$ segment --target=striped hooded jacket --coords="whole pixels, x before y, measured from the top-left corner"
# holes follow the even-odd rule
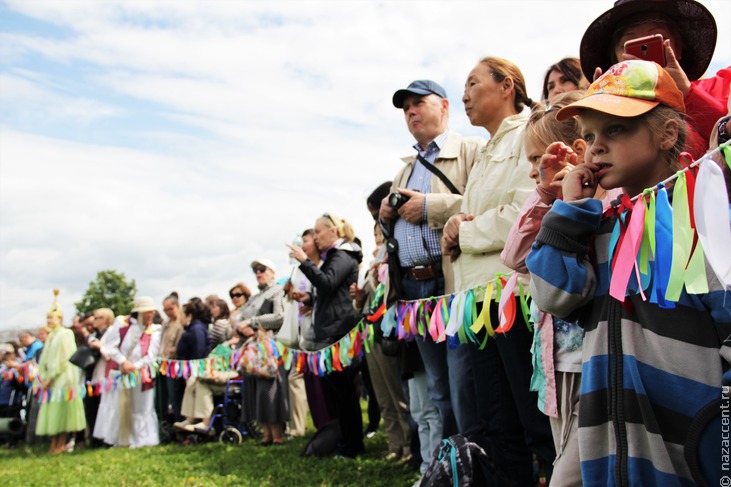
[[[624,304],[609,296],[608,250],[616,216],[602,219],[602,202],[593,198],[568,203],[558,200],[546,216],[526,263],[532,275],[531,294],[540,309],[560,317],[580,315],[585,326],[579,420],[579,442],[583,482],[585,486],[629,485],[686,486],[700,482],[702,465],[721,461],[720,430],[714,445],[716,454],[699,453],[698,441],[708,438],[709,421],[720,413],[722,376],[729,364],[720,355],[723,342],[729,334],[731,304],[723,304],[727,295],[709,268],[709,294],[689,295],[683,292],[675,309],[665,309],[642,299],[635,289],[629,289]]]

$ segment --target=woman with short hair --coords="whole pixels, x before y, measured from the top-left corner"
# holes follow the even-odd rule
[[[210,347],[210,339],[208,331],[211,315],[208,307],[199,297],[193,297],[183,306],[184,324],[185,330],[178,344],[176,354],[179,360],[196,360],[206,358]],[[174,427],[188,430],[201,429],[207,431],[211,414],[213,409],[212,395],[207,391],[201,391],[199,387],[200,382],[198,378],[192,376],[187,379],[181,407],[181,414],[187,419],[174,423]],[[195,424],[196,420],[205,420],[201,425]]]
[[[261,446],[282,445],[284,440],[284,425],[289,419],[288,382],[287,384],[288,373],[281,365],[275,378],[249,377],[245,379],[242,392],[243,406],[243,421],[258,420],[262,431]],[[276,267],[270,259],[257,259],[250,264],[256,276],[259,292],[243,305],[240,312],[243,319],[237,326],[237,332],[246,340],[254,337],[258,329],[263,329],[270,338],[282,325],[284,317],[284,289],[276,283]]]

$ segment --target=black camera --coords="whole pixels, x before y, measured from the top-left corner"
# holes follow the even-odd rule
[[[391,207],[397,210],[406,203],[409,199],[409,197],[398,192],[394,192],[389,195],[389,203]]]

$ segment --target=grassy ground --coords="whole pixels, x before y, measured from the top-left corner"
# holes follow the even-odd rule
[[[226,446],[216,442],[184,446],[175,444],[137,449],[80,449],[73,453],[51,457],[47,455],[47,445],[28,447],[21,444],[17,448],[0,447],[0,485],[85,485],[151,486],[155,485],[178,486],[212,486],[225,485],[274,487],[327,486],[409,486],[418,478],[418,474],[404,465],[383,460],[388,444],[384,433],[380,433],[371,439],[366,439],[366,454],[357,459],[303,458],[298,455],[313,432],[309,428],[307,437],[288,441],[282,447],[261,447],[253,439],[236,446]]]

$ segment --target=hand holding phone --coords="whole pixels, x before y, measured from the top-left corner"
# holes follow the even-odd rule
[[[631,55],[641,60],[652,61],[665,68],[666,64],[665,50],[663,42],[664,40],[662,34],[656,34],[626,41],[624,45],[625,54]]]

